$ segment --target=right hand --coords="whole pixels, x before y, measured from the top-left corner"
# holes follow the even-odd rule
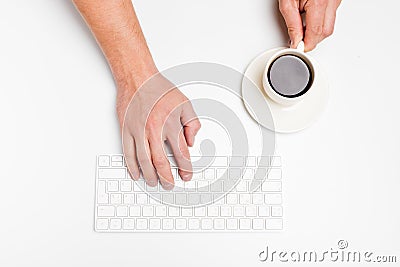
[[[305,51],[312,51],[317,45],[317,44],[329,36],[333,33],[336,16],[336,12],[342,0],[279,0],[279,8],[285,20],[287,26],[292,48],[297,48],[298,44],[304,39]],[[301,13],[305,13],[305,22],[306,26],[303,30],[303,22],[301,17]]]
[[[122,131],[124,153],[127,166],[133,179],[137,180],[140,176],[139,167],[148,186],[156,186],[159,180],[164,189],[171,190],[174,185],[174,180],[172,174],[170,165],[164,150],[164,142],[167,141],[171,147],[174,157],[179,169],[178,173],[184,181],[189,181],[192,177],[192,168],[188,146],[193,146],[195,136],[201,127],[200,123],[196,115],[188,98],[181,92],[168,80],[160,74],[157,74],[137,90],[133,89],[134,93],[124,93],[118,94],[117,105],[117,110]],[[133,95],[132,101],[128,102],[132,99],[128,95]]]

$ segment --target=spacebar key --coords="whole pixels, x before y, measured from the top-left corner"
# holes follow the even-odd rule
[[[126,178],[126,169],[124,168],[99,168],[98,171],[98,178],[101,179],[122,179]]]

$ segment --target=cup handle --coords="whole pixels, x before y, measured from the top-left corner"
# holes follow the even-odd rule
[[[298,45],[296,49],[303,53],[304,53],[304,43],[302,40]]]

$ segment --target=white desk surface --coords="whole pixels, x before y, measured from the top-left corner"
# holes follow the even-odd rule
[[[273,248],[291,250],[328,249],[335,246],[339,239],[346,239],[354,250],[368,249],[386,255],[395,254],[400,262],[400,193],[400,138],[399,71],[400,54],[393,50],[399,45],[398,22],[400,4],[395,1],[352,0],[343,2],[339,10],[334,36],[320,45],[312,54],[325,68],[331,80],[331,92],[329,106],[317,123],[307,130],[292,135],[278,135],[277,153],[282,155],[284,166],[284,192],[285,232],[269,234],[96,234],[93,229],[95,155],[120,151],[119,133],[114,111],[115,97],[114,84],[105,60],[85,25],[70,1],[37,0],[33,1],[3,1],[0,5],[0,122],[0,266],[181,266],[254,266],[267,264],[258,261],[258,254],[267,245]],[[195,1],[173,0],[135,0],[135,5],[150,47],[159,68],[163,69],[185,62],[201,61],[218,62],[242,71],[253,58],[264,50],[286,44],[287,37],[274,0],[211,0]]]

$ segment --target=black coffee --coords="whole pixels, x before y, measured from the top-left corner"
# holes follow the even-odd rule
[[[312,84],[313,79],[312,74],[311,68],[304,60],[299,57],[294,55],[289,54],[287,55],[283,55],[274,60],[271,64],[268,71],[268,79],[269,83],[275,92],[282,96],[292,98],[300,96],[304,94],[308,91]]]

